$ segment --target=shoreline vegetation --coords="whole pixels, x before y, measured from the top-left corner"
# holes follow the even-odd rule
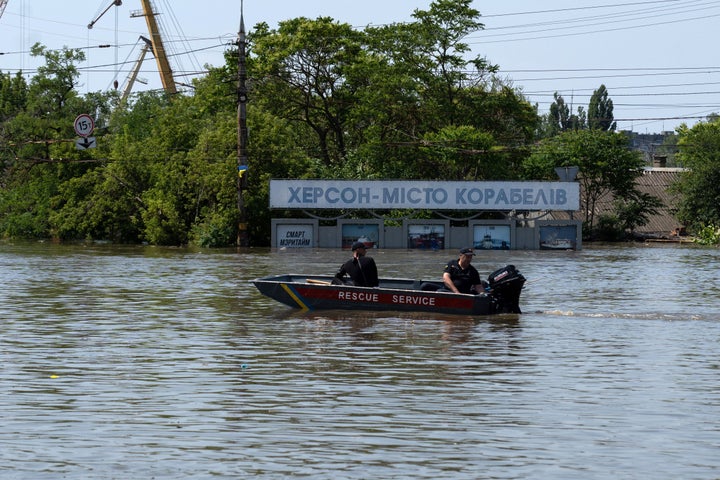
[[[639,152],[631,150],[628,133],[615,131],[612,101],[604,84],[595,91],[588,106],[575,115],[559,94],[547,114],[540,113],[508,79],[498,77],[498,67],[482,56],[466,59],[464,37],[484,27],[470,0],[436,0],[425,10],[415,10],[411,22],[358,29],[329,18],[286,20],[276,30],[261,22],[248,33],[246,43],[227,51],[225,65],[212,67],[189,88],[173,94],[155,91],[138,92],[125,99],[116,90],[79,93],[78,68],[86,60],[83,49],[51,50],[37,43],[30,52],[46,61],[29,80],[22,72],[0,74],[0,238],[96,239],[121,244],[188,245],[203,247],[235,246],[242,230],[251,246],[270,246],[271,218],[290,218],[294,212],[269,209],[269,179],[368,179],[494,181],[557,180],[556,167],[578,167],[582,194],[580,215],[586,240],[625,241],[662,206],[657,197],[638,191],[634,182],[646,163]],[[677,186],[677,217],[693,236],[709,225],[720,225],[720,206],[713,200],[718,196],[720,124],[711,116],[706,123],[677,129],[677,160],[690,170]],[[239,98],[245,102],[249,134],[247,150],[239,153]],[[84,142],[74,134],[74,123],[83,116],[92,118],[95,127]],[[372,216],[430,218],[432,212],[372,211]],[[598,217],[597,203],[609,196],[615,200],[610,211]],[[241,153],[248,159],[240,175]],[[494,219],[497,213],[488,212],[482,218]],[[247,91],[238,94],[246,77]],[[357,217],[371,215],[358,209]],[[708,240],[719,236],[697,235]]]

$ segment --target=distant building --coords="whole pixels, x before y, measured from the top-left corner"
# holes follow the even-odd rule
[[[683,168],[669,167],[665,166],[666,157],[657,154],[654,159],[654,166],[645,167],[642,174],[636,179],[636,186],[640,192],[652,195],[660,199],[663,205],[658,209],[658,213],[649,217],[648,224],[635,228],[634,235],[637,239],[656,240],[668,240],[679,241],[685,234],[685,227],[676,217],[674,211],[677,200],[677,196],[670,191],[673,184],[678,181]],[[613,198],[610,194],[599,200],[596,206],[595,218],[613,211]],[[552,212],[551,219],[563,220],[572,217],[566,212]],[[582,212],[576,212],[571,214],[575,219],[584,218]]]
[[[630,140],[631,149],[642,152],[646,166],[653,166],[653,160],[658,156],[664,156],[666,159],[664,166],[669,166],[673,167],[678,166],[675,157],[677,150],[676,140],[677,136],[673,131],[665,131],[661,133],[645,134],[629,131],[623,131],[622,133],[626,134]]]

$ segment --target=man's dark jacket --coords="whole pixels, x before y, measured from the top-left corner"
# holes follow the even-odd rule
[[[335,277],[339,280],[346,283],[344,278],[347,274],[350,277],[352,284],[356,286],[375,287],[379,285],[377,269],[374,258],[363,256],[358,258],[354,258],[344,263],[340,268]]]

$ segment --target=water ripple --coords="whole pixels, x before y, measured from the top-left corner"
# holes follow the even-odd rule
[[[663,248],[593,248],[578,252],[492,252],[473,261],[485,273],[504,263],[515,263],[531,281],[523,297],[524,314],[483,318],[375,312],[297,312],[263,297],[247,283],[254,277],[286,271],[328,273],[347,255],[342,252],[201,252],[143,247],[41,245],[5,245],[0,250],[2,335],[0,339],[0,405],[3,416],[0,457],[3,479],[97,478],[231,478],[558,479],[715,478],[720,468],[716,453],[720,440],[720,427],[709,419],[720,416],[720,364],[715,353],[720,336],[719,286],[715,271],[719,253],[714,250]],[[443,252],[377,252],[379,269],[391,276],[432,277],[448,257]]]

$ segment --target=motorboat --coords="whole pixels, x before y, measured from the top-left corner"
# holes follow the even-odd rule
[[[330,309],[353,310],[435,312],[449,314],[474,315],[487,315],[505,313],[521,313],[519,298],[526,279],[513,265],[508,265],[490,274],[484,291],[473,294],[461,294],[443,290],[441,281],[428,281],[409,279],[383,278],[379,280],[379,287],[360,287],[339,282],[331,276],[292,274],[275,275],[256,279],[251,281],[262,294],[288,306],[305,310],[326,310]]]

